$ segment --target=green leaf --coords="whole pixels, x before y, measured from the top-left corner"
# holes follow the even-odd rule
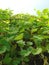
[[[39,9],[37,12],[37,14],[40,16],[41,13]]]
[[[27,44],[27,46],[29,46],[33,45],[33,42],[28,41]]]
[[[20,41],[17,41],[18,46],[20,47],[24,47],[25,43],[23,40],[18,40]]]
[[[44,14],[49,12],[49,10],[48,9],[44,9],[43,12]]]
[[[9,57],[8,53],[3,60],[4,63],[6,64],[10,64],[10,63],[12,59],[13,58]]]
[[[23,38],[23,34],[24,33],[20,34],[16,36],[15,35],[15,40],[21,40]]]
[[[10,49],[10,45],[9,42],[8,42],[4,39],[0,39],[0,45],[1,45],[5,46],[7,51],[11,50]]]
[[[20,53],[23,57],[29,56],[30,55],[32,51],[32,47],[30,47],[26,50],[24,50],[22,49]]]
[[[35,55],[42,53],[42,48],[37,48],[32,50],[32,54]]]
[[[34,35],[33,38],[34,41],[37,46],[37,47],[41,46],[41,43],[43,39],[42,35]]]
[[[42,16],[44,19],[48,19],[49,18],[48,15],[44,15]]]
[[[49,44],[47,44],[46,46],[46,50],[48,51],[49,54]]]
[[[0,46],[0,54],[1,54],[5,53],[7,48],[5,47],[7,46]]]
[[[20,60],[21,62],[20,58],[15,58],[17,59],[13,60],[12,64],[15,65],[16,65],[20,64]]]

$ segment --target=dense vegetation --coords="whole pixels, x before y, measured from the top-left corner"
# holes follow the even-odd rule
[[[42,12],[38,11],[37,10],[37,15],[35,16],[27,14],[21,14],[13,15],[12,11],[7,9],[5,10],[0,9],[0,65],[49,65],[49,9],[44,9]]]

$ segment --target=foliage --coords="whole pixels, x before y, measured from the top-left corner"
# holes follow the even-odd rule
[[[12,11],[7,9],[5,10],[0,9],[0,65],[21,65],[19,64],[23,65],[27,65],[27,61],[28,63],[30,59],[29,60],[29,56],[32,56],[30,55],[34,56],[43,54],[45,52],[49,53],[49,9],[44,9],[42,12],[38,11],[37,12],[38,15],[37,16],[33,16],[28,14],[21,14],[13,15]]]

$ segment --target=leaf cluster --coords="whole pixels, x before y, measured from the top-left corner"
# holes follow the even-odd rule
[[[35,16],[27,14],[21,14],[13,15],[12,11],[7,9],[5,10],[0,9],[0,65],[17,65],[22,64],[20,65],[25,65],[25,63],[29,62],[30,58],[29,60],[29,57],[32,53],[32,56],[34,56],[42,54],[45,52],[49,53],[49,9],[44,9],[42,12],[38,11],[37,12],[38,16]]]

